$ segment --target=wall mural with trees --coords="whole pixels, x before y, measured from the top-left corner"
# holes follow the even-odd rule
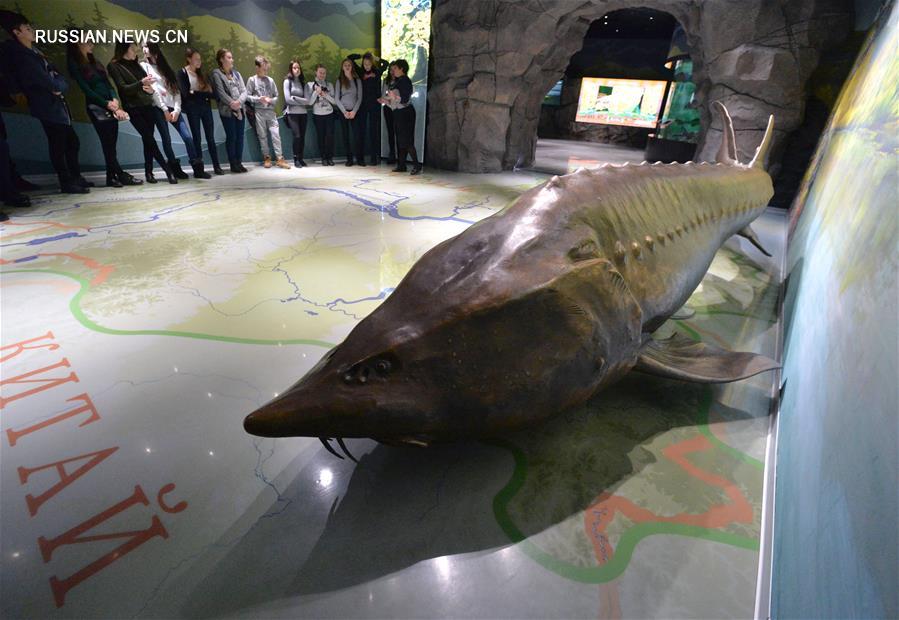
[[[108,43],[95,45],[95,56],[105,65],[113,56],[112,31],[128,29],[165,31],[176,30],[186,31],[189,46],[200,51],[206,72],[215,68],[215,51],[224,46],[232,51],[238,69],[245,79],[254,74],[254,57],[261,52],[272,61],[271,75],[280,84],[291,58],[299,57],[308,79],[312,76],[315,65],[322,62],[328,69],[329,80],[337,76],[341,62],[347,55],[371,50],[378,55],[379,0],[78,0],[64,3],[57,0],[0,0],[0,8],[23,13],[36,28],[56,30],[77,28],[108,31]],[[74,120],[88,124],[83,93],[72,83],[66,95]],[[36,44],[62,72],[66,73],[65,44]],[[170,44],[159,42],[173,68],[182,66],[185,44]],[[26,121],[15,114],[28,115],[23,101],[16,108],[3,110],[14,134],[16,124],[22,125]],[[25,171],[38,171],[35,167],[25,164]],[[97,144],[98,154],[97,167],[103,167]],[[85,138],[93,143],[90,134],[84,133]],[[173,142],[178,140],[176,133],[172,132]]]

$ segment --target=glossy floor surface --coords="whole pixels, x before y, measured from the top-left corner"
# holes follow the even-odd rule
[[[252,170],[249,174],[128,189],[97,189],[84,197],[45,195],[0,227],[2,250],[2,616],[6,618],[349,617],[609,618],[751,617],[758,567],[764,460],[772,375],[714,388],[632,374],[585,405],[538,427],[490,441],[418,449],[386,447],[364,439],[346,441],[359,463],[332,457],[315,438],[262,439],[243,432],[243,416],[291,385],[385,297],[424,251],[498,209],[547,177],[533,173],[392,175],[385,169],[335,168]],[[775,260],[732,240],[720,251],[682,319],[663,326],[721,346],[775,355],[781,218],[767,214],[760,223]]]

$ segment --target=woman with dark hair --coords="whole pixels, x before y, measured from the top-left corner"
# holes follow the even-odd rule
[[[370,165],[378,165],[380,155],[380,133],[379,104],[381,75],[388,66],[387,60],[379,59],[375,65],[375,58],[371,52],[366,52],[362,57],[362,66],[357,71],[362,84],[362,99],[360,109],[355,118],[357,133],[357,150],[360,164],[364,161],[365,151],[365,139],[367,133],[370,140]],[[349,59],[354,59],[355,55],[351,55]]]
[[[214,124],[210,102],[215,98],[210,82],[206,79],[202,69],[202,59],[200,53],[194,49],[187,47],[185,54],[185,65],[178,73],[178,80],[183,112],[187,118],[193,141],[194,152],[197,158],[197,164],[201,169],[203,164],[201,137],[201,123],[206,137],[206,141],[215,174],[221,175],[225,174],[220,166],[214,132]]]
[[[389,153],[387,159],[387,164],[392,164],[396,163],[396,134],[395,130],[393,108],[388,103],[386,98],[393,86],[394,79],[393,74],[394,62],[388,63],[387,74],[384,80],[382,91],[382,96],[377,99],[378,103],[384,104],[383,111],[387,133]],[[380,153],[380,144],[378,149]]]
[[[346,166],[354,166],[354,151],[359,165],[364,166],[364,155],[359,148],[356,133],[356,126],[355,117],[362,104],[362,81],[358,78],[354,69],[356,64],[348,58],[342,62],[340,74],[335,84],[335,97],[345,111],[337,117],[343,129],[344,144],[346,155]]]
[[[285,119],[290,128],[293,135],[293,149],[294,163],[296,167],[306,167],[303,156],[308,117],[307,110],[309,103],[309,91],[299,59],[293,59],[290,63],[288,72],[284,80],[283,87],[285,103]]]
[[[246,87],[241,75],[234,67],[233,55],[230,50],[222,48],[217,51],[216,58],[218,66],[212,73],[211,77],[213,88],[217,98],[220,116],[226,133],[226,148],[230,164],[230,170],[235,173],[248,172],[241,162],[243,149],[245,125],[244,105],[247,97]]]
[[[129,118],[128,114],[124,111],[110,82],[106,71],[93,55],[93,42],[80,43],[68,42],[66,47],[68,71],[84,93],[88,117],[94,128],[100,141],[106,166],[106,186],[111,187],[121,187],[125,185],[141,185],[142,181],[125,172],[117,160],[117,152],[118,122]]]
[[[153,78],[147,75],[137,60],[138,48],[134,43],[120,42],[115,45],[114,57],[107,67],[108,74],[112,79],[121,98],[123,108],[128,113],[132,124],[141,136],[143,148],[146,177],[147,183],[157,183],[153,173],[153,159],[157,161],[171,184],[177,184],[177,180],[168,167],[153,136],[155,123]]]
[[[180,89],[175,74],[157,43],[149,42],[143,45],[144,62],[140,64],[147,74],[154,78],[155,99],[158,112],[155,113],[155,124],[162,140],[163,149],[168,159],[169,165],[176,177],[187,180],[188,176],[181,168],[179,160],[175,157],[172,147],[171,138],[167,123],[171,124],[178,132],[184,143],[195,178],[212,178],[203,169],[201,159],[198,165],[192,137],[185,118],[181,114],[181,104]]]
[[[340,102],[333,97],[334,85],[326,81],[327,75],[327,70],[323,64],[317,64],[314,82],[309,83],[310,96],[309,101],[312,108],[322,166],[334,166],[333,157],[334,140],[333,136],[335,119],[334,114],[335,109],[339,109],[341,113],[345,112]]]
[[[407,152],[411,155],[413,163],[412,175],[418,175],[423,169],[418,159],[414,141],[416,118],[415,110],[411,102],[413,91],[411,80],[407,77],[408,63],[403,58],[394,62],[393,73],[394,81],[385,98],[387,103],[393,110],[397,148],[397,164],[393,172],[406,172],[405,160]]]

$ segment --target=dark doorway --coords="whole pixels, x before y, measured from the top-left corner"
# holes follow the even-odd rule
[[[611,163],[639,162],[645,159],[670,161],[692,157],[699,134],[699,113],[693,106],[692,66],[683,28],[673,16],[665,12],[646,8],[634,8],[610,12],[593,22],[586,33],[581,50],[572,56],[563,76],[544,99],[537,134],[538,138],[534,169],[563,174],[580,167]],[[666,146],[660,151],[659,144],[676,143]]]

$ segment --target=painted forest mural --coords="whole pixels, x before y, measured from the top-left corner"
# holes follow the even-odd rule
[[[246,79],[254,73],[254,56],[265,54],[272,62],[271,75],[278,81],[286,73],[290,58],[299,58],[309,79],[317,63],[326,65],[330,79],[336,76],[342,60],[351,53],[378,52],[376,47],[379,28],[376,0],[71,0],[67,2],[56,0],[0,0],[0,7],[22,13],[30,19],[35,28],[103,30],[109,32],[109,43],[95,45],[95,56],[105,65],[113,55],[112,31],[121,29],[158,30],[181,30],[187,32],[188,45],[201,53],[206,73],[215,68],[215,51],[222,47],[231,49],[237,68]],[[66,94],[75,121],[88,122],[82,91],[71,87]],[[37,44],[62,72],[66,73],[65,48],[63,44]],[[183,66],[184,44],[171,45],[161,42],[162,49],[173,68]],[[21,105],[9,111],[27,113],[27,107]]]

